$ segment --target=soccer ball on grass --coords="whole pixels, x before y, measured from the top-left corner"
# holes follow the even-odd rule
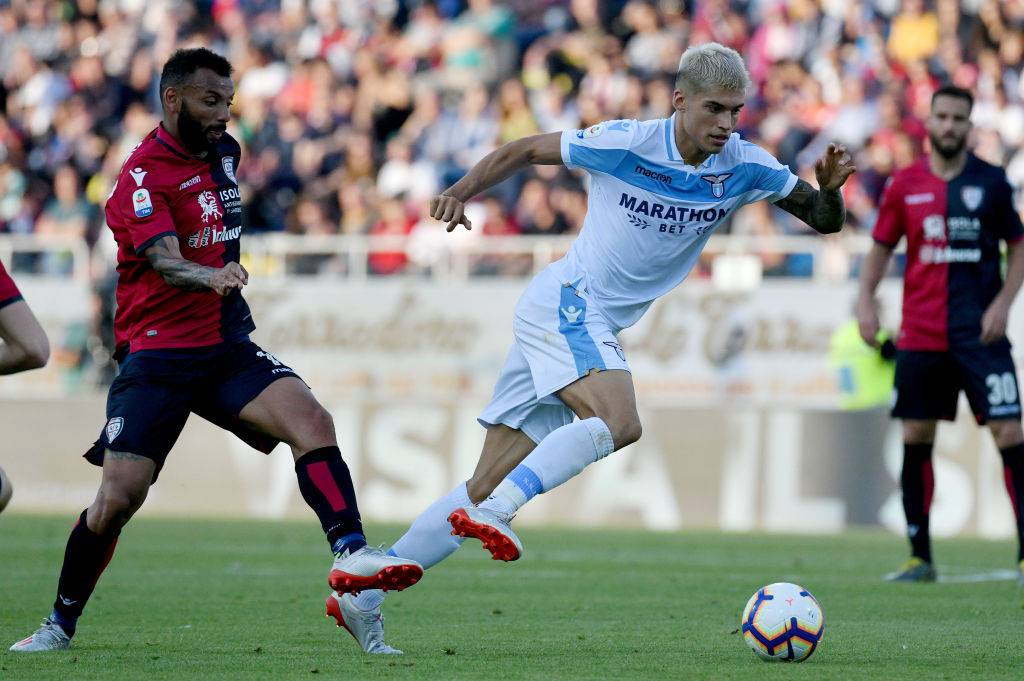
[[[824,617],[819,602],[803,587],[790,583],[774,583],[759,589],[749,600],[742,614],[741,628],[745,641],[757,656],[765,660],[800,662],[810,657],[822,639],[824,631]]]

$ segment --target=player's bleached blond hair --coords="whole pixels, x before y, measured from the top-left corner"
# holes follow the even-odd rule
[[[676,88],[688,96],[716,89],[745,93],[752,83],[742,58],[735,50],[714,42],[690,46],[683,54],[680,60],[676,78]]]

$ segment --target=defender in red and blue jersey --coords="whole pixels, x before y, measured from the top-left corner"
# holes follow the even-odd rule
[[[240,195],[235,173],[240,161],[240,145],[225,131],[234,90],[229,62],[207,49],[178,50],[163,68],[160,85],[164,121],[129,155],[107,204],[106,217],[118,244],[118,309],[115,321],[119,373],[108,393],[107,422],[86,458],[103,469],[102,482],[94,503],[82,513],[69,538],[53,610],[35,633],[10,647],[13,651],[34,652],[68,648],[83,608],[114,551],[120,530],[142,503],[190,414],[194,413],[234,433],[267,454],[281,441],[292,448],[300,492],[319,518],[335,557],[327,582],[335,592],[349,593],[365,589],[404,589],[419,580],[423,568],[415,561],[398,558],[366,545],[350,473],[339,452],[332,419],[292,369],[248,339],[255,326],[241,292],[249,277],[239,262],[239,241],[242,231]]]
[[[29,307],[24,301],[20,291],[2,263],[0,263],[0,374],[11,374],[42,367],[48,362],[49,352],[48,338]],[[6,507],[10,500],[13,488],[4,471],[0,467],[0,512]]]
[[[193,157],[161,123],[135,148],[124,164],[106,206],[106,220],[118,244],[118,279],[115,327],[117,358],[142,350],[198,348],[244,339],[255,327],[248,307],[241,294],[246,274],[239,264],[239,242],[242,230],[240,193],[235,174],[241,155],[239,144],[226,132],[217,130],[218,138],[204,158]],[[223,284],[213,279],[208,287],[194,281],[186,294],[174,279],[168,280],[150,261],[149,250],[168,237],[177,244],[182,257],[188,262],[214,269],[208,276],[225,278]]]
[[[895,246],[905,237],[907,246],[902,322],[897,344],[896,395],[892,416],[902,419],[905,455],[901,479],[912,557],[891,579],[904,581],[934,580],[929,535],[929,512],[933,489],[932,452],[937,419],[954,420],[960,391],[964,391],[979,424],[988,423],[1003,457],[1006,485],[1017,517],[1021,579],[1024,584],[1024,436],[1016,371],[1005,333],[1009,309],[1024,279],[1024,228],[1012,202],[1012,191],[1003,169],[981,161],[966,149],[973,99],[969,92],[949,85],[935,92],[927,125],[932,153],[894,176],[885,191],[873,235],[876,243],[863,264],[858,314],[863,339],[872,344],[879,328],[874,294]],[[1008,264],[1005,282],[1001,274],[1001,243],[1007,243]]]

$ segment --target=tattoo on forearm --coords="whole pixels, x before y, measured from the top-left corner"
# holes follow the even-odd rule
[[[203,290],[209,288],[210,275],[213,269],[188,260],[167,250],[165,246],[157,244],[147,250],[146,255],[155,271],[163,277],[166,282],[173,286],[188,290]]]
[[[840,190],[826,190],[818,191],[818,202],[816,208],[816,217],[819,225],[828,225],[833,226],[837,232],[840,229],[845,221],[846,213],[845,205]]]
[[[115,460],[131,460],[131,461],[148,459],[146,457],[126,452],[116,451],[108,449],[106,455],[108,458]]]
[[[788,197],[776,202],[777,206],[803,221],[817,231],[823,233],[831,233],[839,231],[845,220],[845,207],[841,193],[837,190],[817,190],[807,182],[800,179]]]

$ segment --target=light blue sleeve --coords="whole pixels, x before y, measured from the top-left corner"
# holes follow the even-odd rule
[[[564,165],[571,169],[582,169],[592,172],[611,174],[627,154],[636,135],[638,124],[636,120],[613,120],[600,123],[585,129],[563,131],[561,137],[561,154]]]
[[[799,178],[791,172],[788,166],[783,165],[773,156],[765,150],[755,144],[744,141],[744,162],[756,164],[757,171],[754,175],[752,189],[756,189],[766,192],[759,197],[774,203],[788,196],[795,186]]]

